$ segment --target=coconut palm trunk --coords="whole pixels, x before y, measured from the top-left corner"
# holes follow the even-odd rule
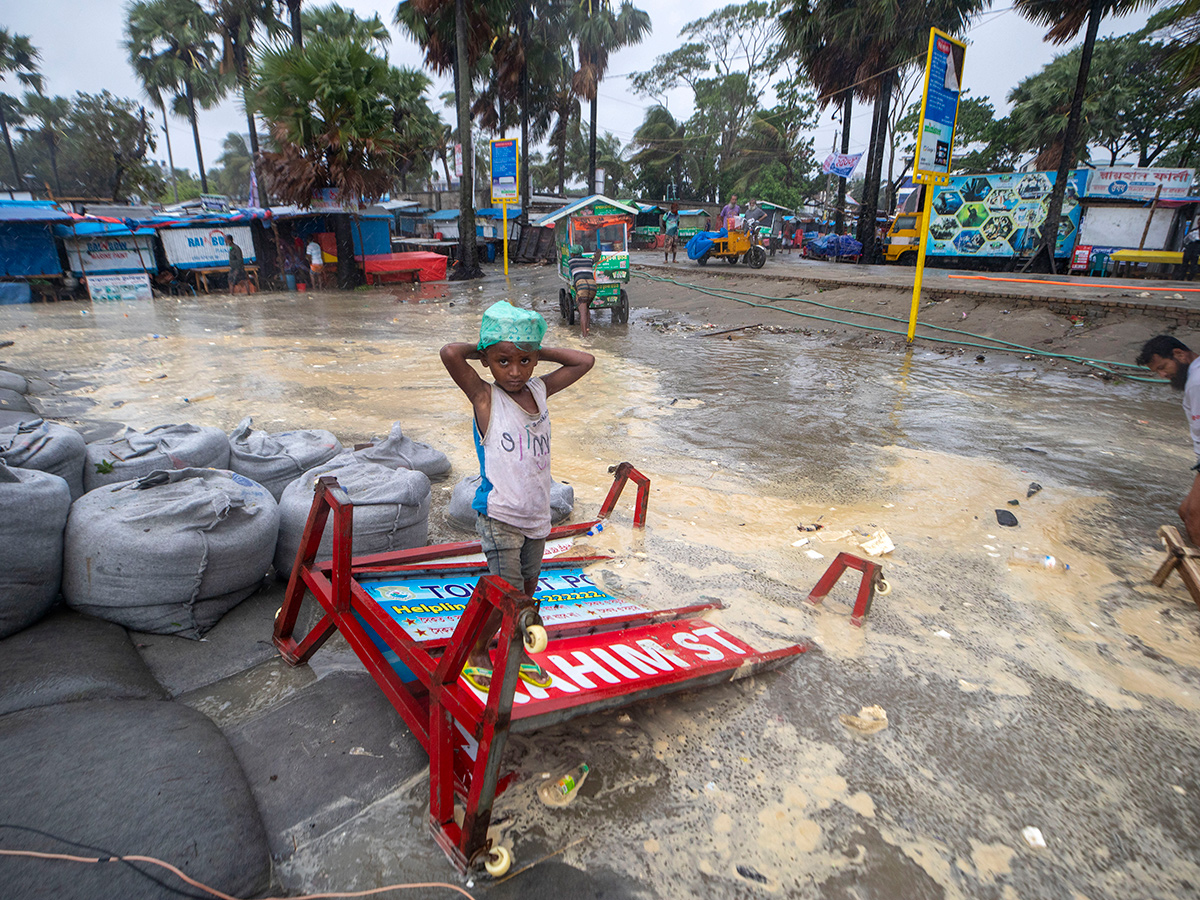
[[[21,179],[14,149],[11,140],[9,129],[9,124],[5,115],[3,102],[0,102],[0,132],[2,132],[12,169],[14,181],[13,180],[13,187],[18,189],[21,185]]]
[[[853,102],[853,94],[852,90],[846,90],[844,96],[842,106],[842,121],[841,152],[844,156],[849,153],[850,125]],[[836,216],[835,221],[835,233],[840,234],[845,233],[845,212],[847,187],[849,176],[844,178],[838,177]]]
[[[869,164],[863,191],[863,201],[860,208],[859,239],[863,243],[862,258],[867,263],[874,261],[876,246],[876,221],[881,181],[883,158],[893,80],[893,72],[889,70],[882,75],[876,105],[876,118],[872,133],[873,138]]]
[[[168,155],[168,163],[170,170],[170,177],[175,204],[179,202],[178,188],[173,157],[173,153],[169,129],[169,125],[165,103],[161,103],[160,108],[163,114],[164,130]]]
[[[208,188],[201,146],[194,95],[191,84],[187,82],[185,90],[185,95],[188,108],[188,117],[192,127],[195,149],[199,171],[202,193],[208,194]]]
[[[458,136],[462,146],[463,172],[460,182],[459,236],[460,240],[459,266],[451,273],[451,279],[460,280],[483,277],[478,261],[473,191],[474,181],[474,157],[472,141],[470,108],[471,100],[470,66],[463,62],[469,59],[468,46],[468,24],[466,0],[455,0],[455,35],[456,57],[459,63],[456,67]]]

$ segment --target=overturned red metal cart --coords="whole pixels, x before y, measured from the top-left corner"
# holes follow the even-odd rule
[[[341,632],[430,757],[430,832],[461,873],[485,856],[488,872],[501,875],[511,861],[504,847],[491,848],[486,834],[495,797],[506,785],[500,762],[509,732],[529,732],[579,716],[674,692],[739,679],[776,666],[808,649],[800,644],[762,653],[698,616],[722,604],[707,603],[662,610],[646,610],[614,598],[595,585],[582,567],[608,556],[563,555],[546,558],[535,598],[526,598],[501,579],[487,574],[478,540],[351,558],[353,504],[334,478],[320,478],[284,602],[275,621],[274,643],[292,666],[305,663],[336,630]],[[629,479],[638,486],[633,525],[644,527],[650,481],[627,462],[613,468],[614,481],[596,519],[554,528],[549,544],[602,527]],[[460,676],[467,658],[493,609],[502,612],[490,692],[482,693]],[[522,643],[554,680],[545,689],[517,682]],[[298,640],[293,635],[302,601],[310,592],[324,611],[309,633]],[[313,562],[332,512],[333,554],[330,563]],[[456,797],[464,805],[460,824],[455,815]]]

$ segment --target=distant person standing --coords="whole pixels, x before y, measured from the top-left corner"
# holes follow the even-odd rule
[[[1190,469],[1196,474],[1191,488],[1178,509],[1178,513],[1183,521],[1188,537],[1192,543],[1200,546],[1200,365],[1191,368],[1198,356],[1182,342],[1170,335],[1158,335],[1145,343],[1135,362],[1150,369],[1152,373],[1169,381],[1172,388],[1183,392],[1183,407],[1188,423],[1197,461]]]
[[[671,203],[668,213],[664,217],[665,242],[664,247],[664,264],[668,261],[668,256],[673,264],[676,260],[678,241],[679,220],[678,203]]]
[[[733,194],[727,204],[720,210],[720,225],[725,228],[730,228],[730,219],[741,214],[741,209],[737,202],[737,195]]]
[[[1200,260],[1200,218],[1191,224],[1192,225],[1184,240],[1182,260],[1182,280],[1192,281],[1197,269],[1197,265]]]
[[[310,270],[314,289],[324,286],[324,263],[321,246],[313,237],[306,247],[306,253],[310,261]]]
[[[246,293],[247,274],[245,269],[243,253],[235,242],[232,234],[225,234],[225,240],[229,250],[229,266],[228,285],[231,293]]]

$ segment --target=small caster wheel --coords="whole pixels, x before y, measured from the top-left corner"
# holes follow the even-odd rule
[[[512,858],[511,852],[504,846],[496,845],[488,854],[485,860],[484,866],[489,875],[495,878],[503,876],[511,868]]]
[[[527,651],[532,654],[536,654],[545,651],[548,645],[548,636],[545,628],[541,625],[534,624],[529,626],[525,629],[524,644]]]
[[[885,579],[881,578],[876,581],[875,591],[878,595],[883,596],[889,594],[892,589],[890,583]]]

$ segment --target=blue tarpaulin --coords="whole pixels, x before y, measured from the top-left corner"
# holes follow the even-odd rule
[[[54,237],[51,230],[51,219],[39,221],[0,221],[0,276],[17,277],[61,276],[63,271]]]
[[[710,250],[716,240],[728,237],[728,232],[725,227],[716,232],[699,232],[689,239],[686,248],[688,258],[694,260],[698,259]]]
[[[820,236],[810,242],[806,239],[805,244],[811,253],[822,256],[836,257],[857,256],[862,254],[862,244],[848,235],[829,234]]]

